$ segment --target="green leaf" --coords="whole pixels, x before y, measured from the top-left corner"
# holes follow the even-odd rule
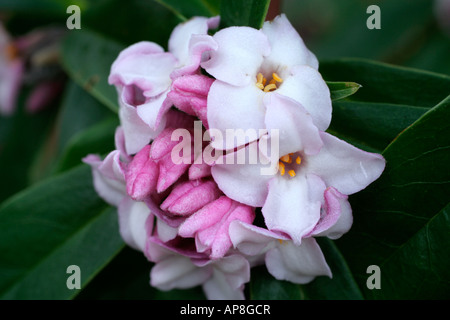
[[[90,93],[102,103],[109,107],[112,111],[117,112],[118,108],[116,88],[108,84],[108,78],[111,66],[113,62],[124,47],[118,43],[86,29],[81,30],[71,31],[63,43],[62,50],[62,62],[63,66],[71,78],[78,84]]]
[[[31,181],[35,182],[47,176],[53,171],[55,163],[62,153],[70,139],[78,133],[104,119],[112,117],[117,118],[117,115],[106,108],[97,100],[80,87],[73,82],[69,81],[60,107],[58,110],[57,118],[52,128],[44,142],[39,153],[32,166],[30,175]],[[80,164],[79,158],[76,164]]]
[[[130,45],[140,41],[150,41],[155,42],[166,48],[167,46],[169,37],[173,29],[181,20],[168,8],[153,0],[105,0],[101,1],[95,0],[91,0],[91,5],[88,10],[82,11],[82,31],[86,28],[93,30],[107,37],[115,40],[125,45]],[[183,1],[185,9],[189,7],[185,4],[193,1]]]
[[[84,9],[87,4],[87,0],[38,0],[40,1],[32,0],[2,0],[0,3],[0,10],[3,11],[24,12],[26,13],[51,15],[64,16],[69,16],[66,12],[67,7],[71,5],[76,5],[80,7],[80,9]]]
[[[249,285],[250,289],[250,299],[255,300],[302,300],[306,297],[301,286],[287,281],[281,281],[276,279],[270,274],[264,266],[251,268],[251,280]]]
[[[47,135],[49,126],[50,128],[54,120],[53,106],[37,114],[30,114],[24,110],[24,101],[27,95],[25,91],[20,96],[17,106],[16,112],[10,117],[0,117],[0,169],[2,167],[0,189],[0,202],[29,185],[29,170],[35,156]]]
[[[317,240],[321,248],[327,262],[332,272],[333,277],[331,279],[325,276],[318,277],[308,284],[301,286],[308,299],[321,300],[360,300],[364,298],[345,260],[332,240],[325,238],[318,238]]]
[[[267,12],[270,4],[270,0],[221,0],[221,19],[220,28],[224,28],[232,26],[248,26],[253,28],[260,29],[264,23]]]
[[[396,136],[413,123],[429,109],[424,107],[418,107],[396,104],[376,103],[353,101],[335,101],[333,104],[333,116],[328,132],[338,136],[368,151],[375,151],[381,153]]]
[[[450,77],[445,75],[430,72],[417,69],[401,67],[369,60],[353,58],[345,58],[332,61],[322,61],[319,67],[319,70],[326,81],[353,81],[360,84],[363,87],[356,93],[348,98],[352,100],[371,102],[380,102],[392,104],[399,104],[432,108],[448,95],[450,86]]]
[[[426,113],[392,142],[383,153],[387,163],[385,171],[380,178],[366,189],[350,197],[350,201],[354,212],[354,225],[349,233],[336,242],[347,261],[357,281],[365,296],[373,298],[432,299],[450,299],[450,279],[448,271],[450,267],[450,255],[448,249],[450,242],[448,235],[450,228],[448,216],[448,204],[450,200],[450,171],[447,166],[450,161],[450,95],[447,98]],[[378,265],[381,269],[381,290],[369,290],[365,284],[369,275],[366,272],[368,265]]]
[[[81,268],[81,283],[82,289],[104,265],[123,248],[123,243],[119,235],[116,210],[108,207],[93,189],[90,168],[85,164],[68,172],[27,189],[11,198],[0,207],[0,275],[0,299],[67,299],[76,295],[79,291],[67,289],[66,282],[68,277],[67,266],[76,265]]]
[[[69,141],[62,155],[55,166],[55,172],[62,172],[72,168],[80,164],[83,158],[89,154],[106,154],[115,149],[114,140],[115,131],[119,124],[119,120],[115,117],[112,118],[108,118],[84,130],[73,136]]]
[[[328,87],[330,91],[331,99],[334,101],[342,99],[347,97],[357,92],[361,86],[361,85],[358,84],[353,82],[326,82]]]
[[[188,1],[182,0],[154,0],[157,2],[166,7],[174,13],[181,20],[186,20],[192,17],[197,16],[203,16],[208,17],[218,15],[220,6],[220,0],[192,0]]]

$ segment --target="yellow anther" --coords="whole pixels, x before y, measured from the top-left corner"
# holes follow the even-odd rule
[[[275,80],[277,82],[282,82],[283,80],[277,73],[273,73],[272,76],[273,80]]]
[[[267,82],[267,79],[265,78],[263,78],[262,84],[265,86]]]
[[[291,177],[295,177],[296,175],[295,171],[293,170],[289,170],[288,173]]]
[[[258,83],[262,84],[263,82],[263,80],[264,78],[262,73],[258,73],[257,76],[257,84],[260,84]]]
[[[285,165],[281,162],[279,162],[279,170],[281,175],[283,176],[285,173]]]
[[[269,92],[269,91],[277,89],[276,85],[274,84],[270,84],[264,87],[264,92]]]
[[[299,155],[296,159],[296,164],[300,165],[301,163],[301,158]]]
[[[278,242],[281,244],[283,244],[283,240],[279,239],[278,238]]]
[[[282,160],[284,162],[289,164],[292,163],[292,154],[288,154],[283,156],[279,159]]]
[[[269,81],[269,84],[275,84],[275,86],[277,81],[274,79],[273,79]]]
[[[264,84],[262,83],[258,83],[260,82],[256,83],[256,85],[259,89],[264,90]]]

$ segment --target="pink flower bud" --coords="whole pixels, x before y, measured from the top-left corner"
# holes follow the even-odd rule
[[[197,180],[195,181],[190,181],[177,185],[161,205],[161,209],[172,213],[178,215],[184,216],[192,214],[220,196],[221,193],[214,181],[201,181]]]
[[[188,75],[177,78],[173,81],[171,91],[168,95],[169,98],[177,108],[191,115],[197,116],[207,128],[207,119],[206,115],[207,105],[207,98],[209,90],[214,80],[214,79],[201,75]]]
[[[150,145],[147,145],[136,154],[128,166],[126,173],[126,185],[127,193],[135,200],[143,200],[151,193],[155,191],[159,173],[158,166],[150,157]]]
[[[215,259],[223,257],[231,247],[232,243],[228,232],[230,223],[235,220],[246,222],[251,224],[255,217],[254,208],[241,204],[225,196],[223,196],[218,199],[208,204],[188,218],[179,228],[179,235],[183,237],[195,237],[196,241],[197,249],[200,252],[210,251],[210,258]]]

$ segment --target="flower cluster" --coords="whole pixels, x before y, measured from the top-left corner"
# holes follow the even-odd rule
[[[46,107],[57,98],[63,88],[65,77],[60,66],[59,51],[59,44],[65,32],[61,29],[53,26],[36,29],[26,34],[16,38],[12,38],[5,29],[0,20],[0,116],[9,116],[16,112],[19,90],[25,86],[31,89],[25,101],[25,110],[30,113],[35,113],[40,111]]]
[[[109,80],[117,89],[120,106],[119,114],[121,125],[116,132],[116,149],[103,159],[96,155],[89,155],[83,160],[93,168],[94,185],[99,195],[118,209],[121,236],[128,245],[143,252],[154,265],[150,275],[151,285],[163,290],[201,285],[208,299],[244,299],[243,288],[250,279],[250,268],[264,263],[274,278],[304,284],[321,275],[333,276],[314,237],[338,238],[349,230],[352,224],[352,212],[347,196],[363,189],[381,175],[386,162],[380,155],[365,152],[325,132],[331,121],[332,106],[328,87],[318,71],[318,61],[283,14],[258,29],[248,27],[231,27],[212,32],[219,25],[219,17],[210,18],[196,17],[177,26],[172,32],[167,51],[153,42],[139,42],[122,51],[112,66]],[[205,154],[209,154],[214,161],[205,161]],[[230,136],[230,130],[245,134]]]

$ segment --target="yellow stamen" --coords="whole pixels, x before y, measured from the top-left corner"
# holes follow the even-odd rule
[[[277,80],[273,79],[269,81],[269,84],[275,84],[276,86],[276,81]]]
[[[265,79],[264,77],[262,83],[265,87],[267,81],[266,77]]]
[[[270,84],[266,86],[265,85],[264,92],[268,92],[272,90],[276,90],[277,88],[275,84]]]
[[[289,170],[288,173],[291,177],[295,177],[296,175],[295,171],[293,170]]]
[[[259,89],[264,90],[264,84],[262,83],[258,83],[260,82],[256,83],[256,85]]]
[[[281,244],[283,244],[283,240],[279,239],[278,238],[278,242]]]
[[[272,76],[274,81],[275,80],[277,82],[283,82],[283,80],[277,73],[273,73]]]
[[[286,163],[290,163],[288,162],[291,161],[290,154],[289,156],[288,154],[283,156],[279,159],[282,161]]]
[[[285,173],[285,165],[281,162],[279,162],[279,170],[282,177]]]
[[[296,162],[299,166],[301,163],[301,158],[299,155],[296,159]]]
[[[263,81],[264,78],[262,73],[258,73],[257,76],[257,84],[261,83],[262,85]]]

